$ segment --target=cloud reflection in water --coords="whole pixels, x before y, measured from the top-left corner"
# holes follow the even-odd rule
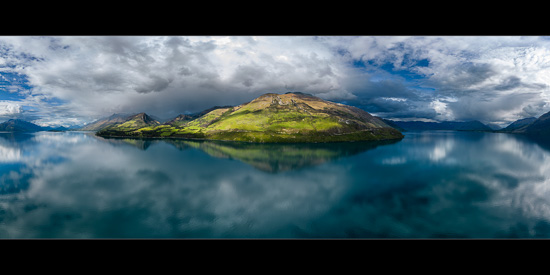
[[[484,238],[549,237],[550,205],[549,199],[550,151],[539,143],[506,134],[447,132],[409,132],[403,141],[387,144],[326,144],[278,145],[176,140],[106,140],[84,133],[50,133],[42,132],[25,139],[0,137],[0,145],[20,153],[17,162],[2,163],[1,186],[13,186],[7,178],[18,179],[20,188],[0,193],[0,237],[5,238],[322,238],[384,238],[480,237]]]

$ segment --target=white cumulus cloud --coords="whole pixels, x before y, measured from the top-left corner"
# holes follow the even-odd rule
[[[7,115],[11,115],[18,114],[22,112],[22,108],[21,105],[7,101],[0,101],[0,116]]]

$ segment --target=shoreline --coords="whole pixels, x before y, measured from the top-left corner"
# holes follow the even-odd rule
[[[286,142],[269,142],[247,141],[239,140],[217,139],[200,138],[178,137],[146,137],[124,136],[103,136],[94,134],[95,136],[106,139],[142,139],[161,140],[165,139],[180,140],[205,141],[212,141],[235,142],[251,143],[266,144],[312,144],[335,143],[342,143],[365,142],[393,141],[402,140],[405,136],[398,138],[387,139],[365,140],[341,141],[322,141],[300,142],[294,142],[290,141]]]

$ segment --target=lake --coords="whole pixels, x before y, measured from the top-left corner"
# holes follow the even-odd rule
[[[326,238],[550,238],[550,146],[548,142],[534,141],[521,136],[499,133],[444,131],[404,132],[405,138],[399,141],[314,144],[262,144],[182,140],[104,139],[85,132],[40,132],[29,134],[0,133],[0,239],[67,238],[71,239],[92,238],[270,238],[300,239]]]

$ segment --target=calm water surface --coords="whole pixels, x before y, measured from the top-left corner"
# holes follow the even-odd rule
[[[406,132],[403,140],[395,142],[278,145],[175,140],[102,139],[89,133],[73,132],[40,132],[33,134],[0,133],[0,238],[349,238],[550,238],[550,145],[507,134],[445,131],[421,132]]]

